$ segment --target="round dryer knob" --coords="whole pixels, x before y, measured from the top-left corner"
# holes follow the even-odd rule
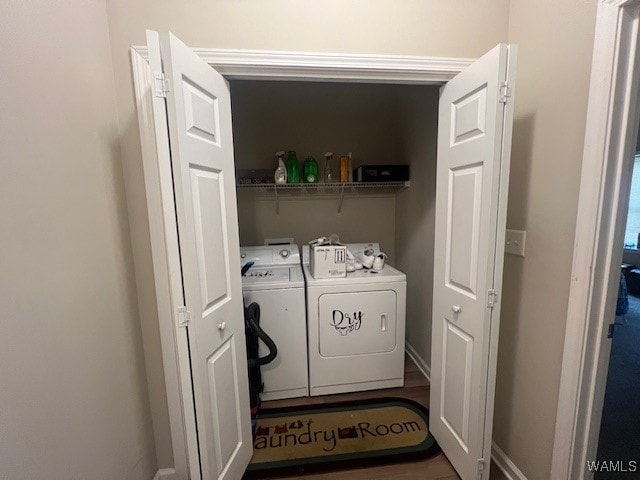
[[[279,253],[282,258],[286,258],[290,255],[290,251],[286,249],[281,249]]]

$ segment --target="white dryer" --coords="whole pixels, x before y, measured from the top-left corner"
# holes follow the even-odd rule
[[[248,262],[254,262],[242,278],[244,304],[248,305],[253,302],[259,303],[261,312],[260,323],[262,328],[274,341],[278,350],[277,358],[272,362],[261,367],[264,390],[261,396],[262,400],[272,400],[308,396],[309,392],[308,380],[307,339],[304,278],[301,267],[299,248],[295,245],[282,245],[276,246],[240,247],[242,267]],[[268,353],[264,344],[260,342],[260,357]]]
[[[309,246],[303,246],[303,269],[307,285],[307,312],[309,335],[309,379],[311,396],[404,386],[404,356],[406,297],[406,275],[387,264],[378,274],[368,270],[357,270],[342,278],[315,279],[310,273],[308,261]],[[355,252],[369,244],[349,244],[349,248]],[[375,252],[379,253],[379,244],[373,244]]]

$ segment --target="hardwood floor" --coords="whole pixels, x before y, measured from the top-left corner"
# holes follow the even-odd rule
[[[297,477],[278,477],[283,479],[302,478],[312,480],[412,480],[456,480],[460,478],[444,454],[440,453],[436,456],[424,460],[353,469],[311,474]],[[367,399],[385,397],[399,397],[411,399],[427,407],[429,403],[429,383],[411,359],[406,356],[405,361],[405,384],[404,388],[398,388],[343,394],[272,401],[263,403],[263,408],[271,408],[291,406],[328,403],[342,401]],[[491,465],[491,480],[500,480],[505,478],[495,464]]]

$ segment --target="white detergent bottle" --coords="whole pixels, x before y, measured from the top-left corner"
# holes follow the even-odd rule
[[[278,161],[278,166],[275,172],[274,177],[275,183],[279,185],[286,184],[287,182],[287,172],[284,160],[285,151],[280,151],[276,153]]]

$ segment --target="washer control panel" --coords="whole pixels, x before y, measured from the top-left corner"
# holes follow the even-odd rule
[[[276,245],[272,246],[258,246],[240,247],[241,266],[250,261],[254,261],[254,267],[261,266],[296,265],[300,265],[300,258],[299,247],[296,245]]]

